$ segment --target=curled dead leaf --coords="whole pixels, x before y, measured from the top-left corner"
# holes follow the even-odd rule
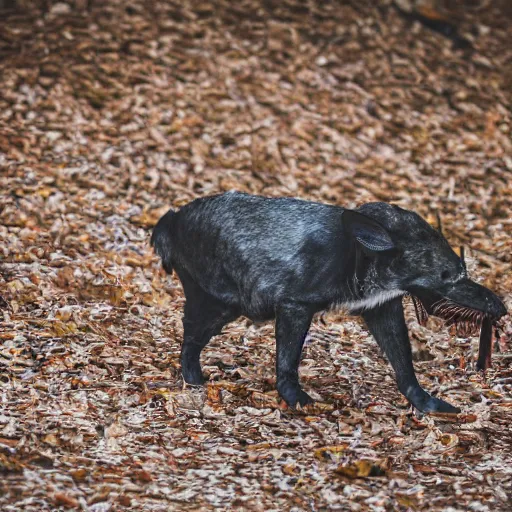
[[[79,507],[79,503],[76,499],[69,495],[65,493],[60,492],[53,495],[53,499],[54,503],[58,506],[62,506],[68,508],[73,508],[75,509]]]
[[[388,470],[388,460],[377,461],[366,459],[362,459],[357,461],[341,465],[334,471],[338,474],[351,479],[381,477],[386,475]]]
[[[85,480],[88,474],[87,470],[84,468],[80,468],[78,469],[69,471],[71,475],[75,481],[80,482]]]
[[[222,403],[222,397],[221,390],[222,389],[217,386],[213,386],[209,385],[207,387],[207,399],[210,403],[214,404],[218,404]]]
[[[336,445],[326,446],[319,448],[314,451],[314,457],[321,461],[330,460],[335,457],[339,457],[343,453],[344,453],[349,445],[347,444],[342,444],[340,445]]]

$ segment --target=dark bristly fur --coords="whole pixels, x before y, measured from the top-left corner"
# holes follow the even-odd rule
[[[176,212],[170,211],[161,218],[154,230],[151,241],[167,272],[175,271],[182,283],[186,299],[183,318],[184,334],[181,357],[182,373],[186,383],[201,384],[203,380],[199,359],[201,352],[212,336],[219,333],[224,325],[242,315],[254,320],[275,320],[277,388],[280,395],[290,406],[304,405],[312,401],[299,384],[298,370],[303,343],[315,313],[330,307],[342,307],[354,314],[362,315],[373,335],[394,368],[399,389],[416,408],[423,412],[458,412],[456,408],[421,389],[414,372],[410,345],[401,298],[407,294],[412,296],[420,323],[426,323],[429,315],[438,315],[467,333],[482,323],[491,325],[506,312],[503,304],[496,295],[468,278],[464,262],[452,250],[444,237],[415,213],[384,203],[368,203],[355,210],[288,198],[267,198],[239,193],[227,193],[193,201]]]
[[[152,234],[150,243],[154,248],[156,253],[161,259],[163,268],[167,273],[171,274],[173,269],[172,266],[171,243],[170,235],[171,229],[171,221],[175,214],[171,209],[160,219]]]

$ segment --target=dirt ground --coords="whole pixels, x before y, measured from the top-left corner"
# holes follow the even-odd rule
[[[48,2],[45,14],[27,8],[0,12],[0,510],[5,511],[85,510],[95,512],[124,510],[387,511],[512,511],[512,327],[509,317],[495,350],[493,367],[484,377],[474,369],[478,338],[457,338],[436,319],[420,327],[407,303],[407,317],[419,379],[427,389],[464,409],[457,418],[416,417],[396,388],[392,372],[360,319],[332,313],[319,316],[312,327],[300,370],[304,386],[320,403],[307,413],[287,411],[275,393],[273,325],[239,320],[214,339],[204,352],[203,363],[210,380],[204,389],[183,389],[179,367],[183,295],[177,278],[166,276],[148,246],[151,228],[165,211],[203,195],[235,189],[272,196],[296,196],[348,206],[381,199],[417,211],[433,223],[439,213],[447,237],[454,247],[465,245],[471,276],[499,293],[512,308],[512,45],[512,11],[506,1],[437,2],[436,10],[407,12],[410,2],[258,0],[128,2],[109,0],[68,4]],[[446,17],[454,23],[449,29],[438,24]]]

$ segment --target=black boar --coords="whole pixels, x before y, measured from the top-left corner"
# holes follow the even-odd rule
[[[300,386],[298,372],[303,343],[315,312],[340,306],[353,314],[361,315],[394,369],[399,389],[414,407],[423,412],[459,412],[457,408],[429,394],[419,385],[414,371],[410,344],[402,306],[402,296],[411,294],[423,315],[432,314],[474,326],[485,320],[492,323],[506,313],[504,305],[494,293],[468,278],[464,261],[453,251],[444,237],[414,212],[380,202],[365,204],[355,210],[291,198],[268,198],[232,192],[195,200],[175,212],[171,210],[161,218],[154,230],[151,241],[167,272],[175,270],[182,283],[186,299],[183,318],[184,334],[181,356],[182,374],[186,383],[203,384],[199,353],[213,336],[219,333],[224,325],[242,315],[256,321],[275,319],[277,390],[289,406],[304,405],[313,400]]]

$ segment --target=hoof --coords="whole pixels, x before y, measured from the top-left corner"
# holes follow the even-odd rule
[[[314,401],[307,393],[302,390],[298,384],[286,383],[284,385],[278,386],[278,392],[281,397],[286,403],[290,407],[295,409],[298,406],[303,407],[314,402]]]
[[[407,397],[410,402],[419,412],[427,414],[430,413],[456,414],[461,412],[460,408],[455,407],[448,403],[440,399],[433,397],[420,387],[410,391]]]
[[[434,397],[430,397],[430,398],[425,405],[424,409],[420,412],[429,413],[442,413],[457,414],[461,412],[461,409],[450,404],[440,399]]]

